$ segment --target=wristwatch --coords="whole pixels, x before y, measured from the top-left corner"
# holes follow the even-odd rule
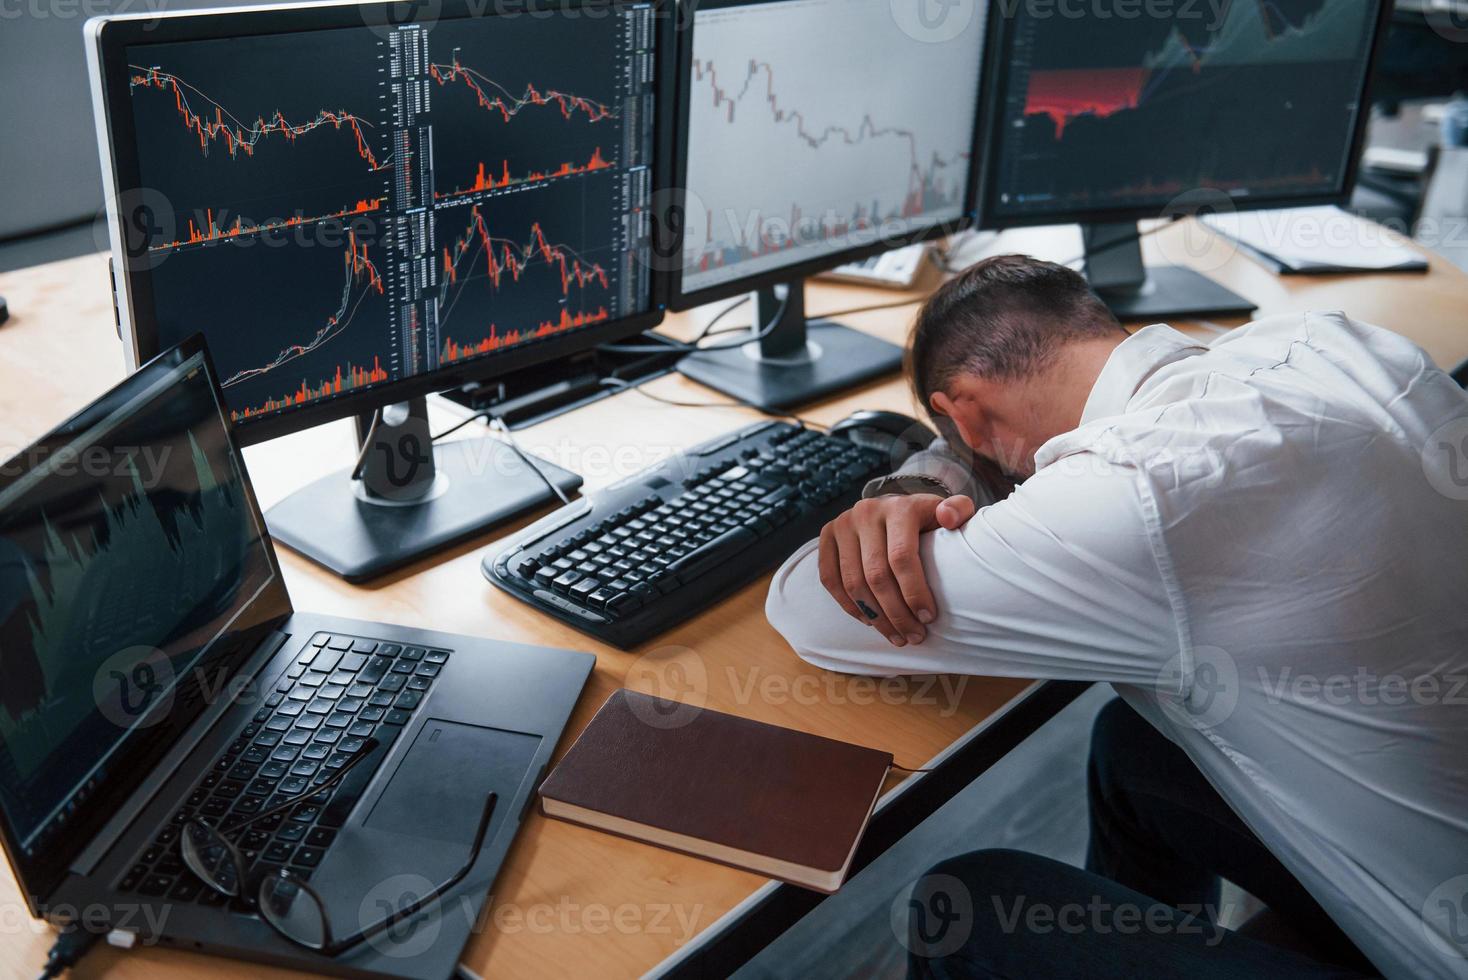
[[[942,497],[954,496],[954,492],[938,479],[923,474],[894,474],[870,480],[865,486],[862,495],[864,499],[888,495],[935,494]]]

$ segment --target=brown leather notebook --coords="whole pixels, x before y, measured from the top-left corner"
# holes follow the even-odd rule
[[[548,815],[728,864],[830,894],[842,884],[893,757],[887,753],[621,689],[610,697],[540,788],[543,811]]]

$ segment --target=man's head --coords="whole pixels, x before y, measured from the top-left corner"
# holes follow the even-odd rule
[[[1026,476],[1034,472],[1034,453],[1046,440],[1077,427],[1088,394],[1112,350],[1128,335],[1076,270],[1021,255],[1002,255],[979,261],[935,292],[920,309],[912,332],[908,366],[917,396],[949,437],[955,437],[1011,474]]]

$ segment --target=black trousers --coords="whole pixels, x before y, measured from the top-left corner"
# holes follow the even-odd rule
[[[1245,977],[1352,978],[1375,975],[1374,969],[1295,879],[1238,818],[1183,752],[1119,698],[1102,709],[1093,728],[1088,774],[1090,842],[1085,870],[1010,849],[977,851],[948,859],[926,872],[909,903],[910,975],[917,978],[1028,977],[1087,977],[1138,980],[1153,977],[1226,978]],[[1220,878],[1225,877],[1265,902],[1292,935],[1288,946],[1217,927]]]

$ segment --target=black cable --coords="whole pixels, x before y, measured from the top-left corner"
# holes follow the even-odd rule
[[[471,423],[482,420],[487,422],[495,417],[492,413],[481,411],[467,417],[444,431],[430,435],[430,440],[435,443],[467,426]]]
[[[808,319],[822,320],[879,310],[894,308],[921,303],[923,298],[911,298],[878,304],[874,304],[832,311],[827,313],[813,314]],[[748,325],[732,325],[719,330],[707,332],[709,336],[717,336],[750,329]]]
[[[352,468],[350,476],[351,480],[356,481],[361,480],[365,462],[370,452],[381,417],[381,409],[377,408],[374,412],[366,434],[362,440],[362,446]]]
[[[728,305],[713,317],[690,343],[696,345],[701,341],[714,333],[723,331],[715,331],[714,328],[727,314],[749,302],[750,294],[746,294]],[[728,328],[731,329],[748,329],[748,326],[741,328]]]
[[[770,335],[782,321],[789,304],[790,295],[788,291],[771,319],[770,323],[748,337],[731,343],[702,346],[667,338],[667,346],[629,346],[603,345],[600,349],[614,353],[666,353],[680,351],[684,353],[706,352],[736,348],[748,343],[760,340]],[[721,316],[747,300],[747,296],[728,307],[717,316]],[[695,341],[703,338],[702,333]]]
[[[826,431],[828,427],[790,412],[767,408],[738,400],[727,402],[685,402],[666,398],[647,391],[640,386],[617,378],[605,378],[602,384],[615,386],[621,390],[632,390],[651,400],[674,407],[687,408],[750,408],[772,417],[793,420],[799,427]]]
[[[474,422],[482,420],[486,421],[492,429],[504,436],[499,441],[508,447],[530,469],[538,476],[543,484],[564,504],[570,504],[570,499],[560,487],[546,475],[531,456],[523,451],[506,423],[498,416],[490,412],[482,411],[468,416],[444,431],[430,435],[431,442],[436,442]]]
[[[60,934],[48,953],[47,960],[38,980],[52,980],[59,977],[78,962],[101,938],[101,934],[72,925]]]

